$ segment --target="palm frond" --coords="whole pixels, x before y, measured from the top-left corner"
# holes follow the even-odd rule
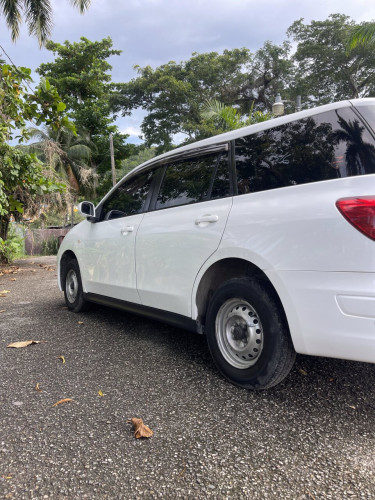
[[[225,108],[225,105],[216,99],[208,99],[203,104],[201,113],[202,117],[208,119],[221,116]]]
[[[91,157],[91,149],[87,146],[83,144],[77,144],[70,146],[67,152],[69,158],[75,159],[76,161],[81,160],[79,161],[85,160],[89,161]]]
[[[79,8],[81,14],[85,12],[89,7],[91,3],[91,0],[70,0],[70,3],[75,7]]]
[[[50,0],[24,0],[24,4],[26,20],[29,30],[29,34],[37,37],[40,47],[47,41],[51,34],[53,26],[53,22],[52,9]]]
[[[358,46],[362,46],[370,44],[375,41],[375,22],[368,22],[354,28],[348,40],[347,47],[347,52],[349,52]]]
[[[34,127],[29,127],[26,129],[27,133],[31,139],[36,139],[40,141],[41,142],[48,140],[49,140],[49,134],[38,128]]]
[[[0,6],[5,17],[7,25],[11,31],[11,37],[13,42],[15,42],[19,35],[21,19],[21,7],[24,0],[0,0]]]

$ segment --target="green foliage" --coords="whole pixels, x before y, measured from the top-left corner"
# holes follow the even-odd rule
[[[358,26],[354,27],[349,37],[347,44],[347,53],[350,54],[352,50],[359,46],[369,46],[374,44],[375,40],[375,22],[365,22]]]
[[[31,139],[37,139],[37,141],[30,144],[24,149],[37,155],[39,159],[53,168],[58,174],[69,186],[70,190],[73,195],[90,193],[93,189],[93,185],[96,178],[90,166],[92,155],[96,147],[91,140],[87,132],[79,130],[74,134],[68,129],[63,127],[56,131],[49,127],[43,130],[32,128],[28,129]]]
[[[27,121],[44,122],[56,131],[61,127],[66,127],[74,131],[75,129],[64,114],[60,98],[56,90],[47,80],[43,80],[34,92],[29,92],[26,84],[31,82],[30,70],[26,68],[17,68],[6,65],[2,65],[0,73],[0,237],[6,241],[10,218],[13,216],[16,220],[26,210],[32,211],[33,203],[47,194],[64,191],[65,186],[52,175],[46,176],[44,167],[34,154],[30,154],[19,148],[9,145],[10,141],[17,139],[21,142],[27,140],[30,136],[25,126]]]
[[[114,95],[112,99],[115,109],[126,115],[134,109],[141,107],[149,112],[143,121],[142,128],[148,147],[154,144],[158,145],[157,152],[172,149],[174,134],[181,133],[187,136],[186,143],[212,135],[212,129],[202,120],[201,105],[208,100],[215,99],[229,106],[235,105],[241,113],[248,114],[254,100],[256,110],[263,110],[269,108],[277,93],[288,85],[292,63],[287,58],[290,46],[286,43],[279,47],[268,42],[254,55],[247,49],[224,50],[223,55],[215,52],[203,54],[194,53],[189,61],[178,63],[172,61],[155,69],[148,66],[143,68],[136,67],[139,76],[128,83],[117,86],[118,93]]]
[[[43,240],[42,245],[42,255],[57,255],[59,247],[59,244],[57,236],[53,236],[45,240]]]
[[[37,71],[40,75],[49,79],[63,98],[71,115],[79,127],[88,130],[92,136],[102,133],[103,129],[110,125],[112,120],[108,94],[111,93],[111,76],[109,72],[112,68],[107,59],[114,55],[120,55],[121,51],[112,49],[112,41],[110,37],[93,42],[82,36],[80,41],[72,43],[66,40],[63,44],[47,41],[46,48],[56,56],[54,62],[41,64]]]
[[[51,33],[53,25],[53,13],[50,0],[2,0],[0,3],[1,11],[11,32],[12,41],[16,41],[19,36],[20,30],[20,26],[23,12],[25,19],[30,35],[35,36],[38,40],[40,47],[44,44],[49,37]],[[69,0],[71,4],[79,9],[82,14],[89,6],[92,0]]]
[[[138,76],[129,82],[116,85],[117,92],[111,98],[115,111],[120,112],[125,116],[131,113],[134,109],[141,108],[147,112],[141,127],[147,147],[156,144],[158,153],[174,148],[175,135],[182,134],[186,137],[184,143],[195,141],[223,131],[232,129],[245,124],[244,115],[256,120],[267,118],[277,94],[281,93],[285,106],[286,113],[295,111],[294,103],[298,94],[302,96],[304,108],[345,99],[375,95],[375,51],[371,50],[375,30],[374,23],[363,23],[359,26],[347,16],[340,14],[333,14],[323,21],[313,21],[309,24],[304,24],[302,19],[295,21],[287,32],[296,47],[295,53],[290,56],[291,42],[287,41],[278,46],[267,40],[262,47],[253,54],[247,48],[226,50],[221,54],[214,52],[202,54],[194,53],[189,60],[178,63],[171,61],[156,68],[135,66]],[[206,102],[222,102],[221,123],[218,116],[206,117],[204,108]],[[357,41],[351,51],[346,50],[353,36]]]
[[[16,234],[14,230],[10,230],[8,233],[7,239],[0,238],[0,262],[6,263],[10,263],[16,259],[22,257],[24,250],[23,238]]]
[[[253,111],[253,104],[248,115],[249,116],[242,115],[237,108],[225,105],[216,100],[210,100],[206,102],[202,108],[202,116],[204,120],[206,120],[208,130],[211,125],[212,129],[212,135],[225,132],[268,120],[274,117],[270,112]]]
[[[126,144],[127,135],[121,134],[118,129],[113,123],[115,115],[110,102],[114,92],[110,72],[112,68],[107,59],[112,56],[121,54],[121,50],[112,49],[112,41],[110,37],[93,42],[81,36],[80,42],[71,43],[67,41],[61,44],[50,41],[46,44],[46,48],[54,53],[56,59],[50,63],[41,64],[37,71],[41,75],[48,78],[57,89],[66,104],[69,115],[74,121],[78,130],[86,132],[92,144],[91,151],[90,165],[94,172],[102,175],[111,168],[109,146],[109,136],[112,132],[113,137],[115,158],[118,166],[121,159],[134,153],[134,146]]]
[[[343,14],[334,14],[324,21],[313,21],[309,24],[303,24],[303,19],[294,22],[287,32],[298,43],[294,58],[297,67],[296,84],[296,92],[302,95],[302,100],[310,105],[324,104],[344,99],[375,95],[375,52],[368,47],[358,46],[348,53],[347,48],[349,38],[356,24]]]

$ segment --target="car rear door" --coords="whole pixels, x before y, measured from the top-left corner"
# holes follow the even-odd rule
[[[175,160],[166,165],[161,173],[160,189],[156,191],[149,211],[144,217],[137,235],[136,246],[136,267],[138,291],[143,305],[152,307],[187,316],[191,316],[191,295],[194,281],[201,266],[219,246],[232,204],[228,148],[227,144],[219,146],[217,151],[206,151],[181,160]]]

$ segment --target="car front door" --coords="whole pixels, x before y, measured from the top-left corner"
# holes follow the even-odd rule
[[[83,249],[82,270],[87,292],[136,303],[140,303],[136,285],[135,258],[135,240],[138,229],[144,215],[153,178],[153,171],[148,171],[136,175],[125,181],[100,204],[97,210],[99,222],[90,224],[86,229],[87,233],[82,240]]]

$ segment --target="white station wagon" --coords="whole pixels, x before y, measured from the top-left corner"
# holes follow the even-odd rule
[[[168,322],[173,325],[206,334],[212,356],[220,372],[235,385],[251,389],[264,389],[275,385],[285,378],[292,367],[296,353],[375,362],[375,99],[361,99],[331,104],[260,123],[179,148],[151,160],[137,167],[116,185],[96,207],[87,201],[80,204],[80,212],[88,217],[67,234],[58,253],[59,283],[69,309],[78,313],[90,302],[117,307]]]

